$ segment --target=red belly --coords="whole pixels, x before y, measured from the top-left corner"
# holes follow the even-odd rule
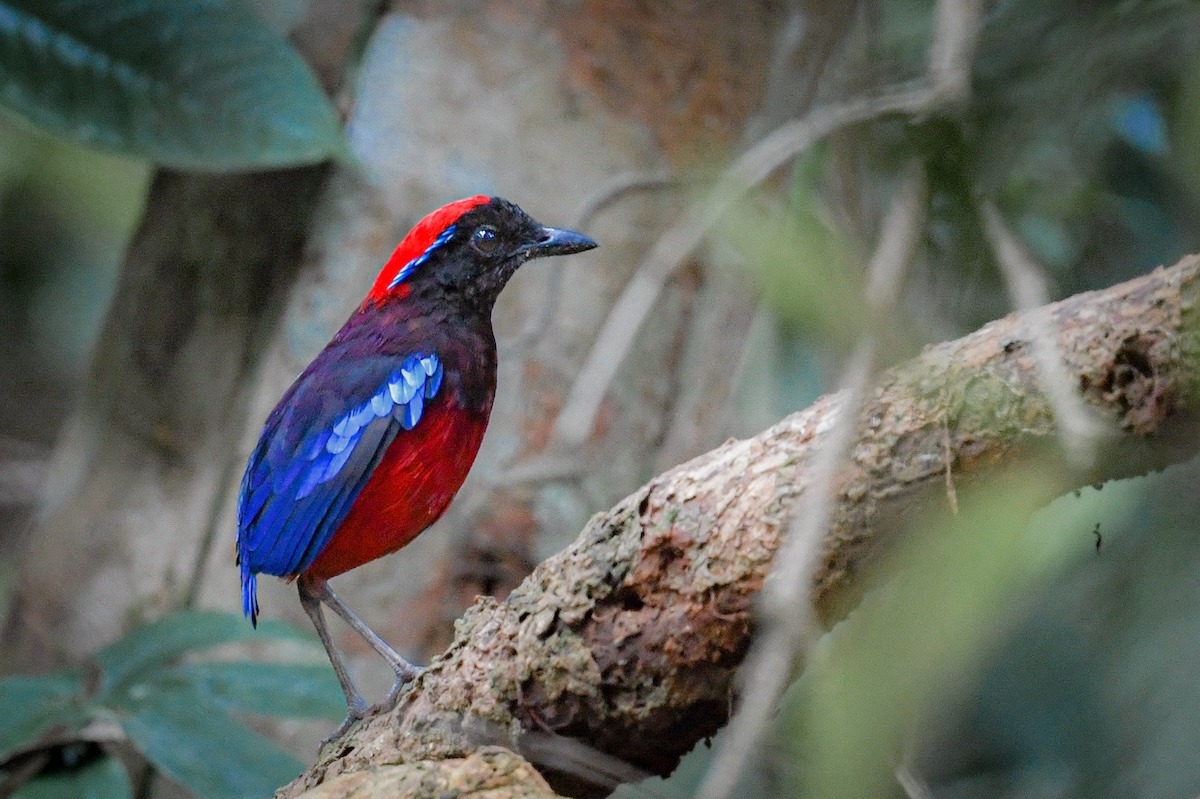
[[[448,392],[426,406],[424,415],[412,430],[400,432],[358,495],[347,516],[324,549],[303,574],[321,579],[330,578],[402,548],[442,515],[461,486],[475,458],[487,425],[487,414],[471,414],[457,407]]]

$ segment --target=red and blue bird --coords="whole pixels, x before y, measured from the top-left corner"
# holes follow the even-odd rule
[[[361,305],[285,393],[268,417],[243,477],[238,504],[237,548],[244,613],[256,624],[259,611],[256,588],[259,573],[297,581],[300,600],[327,651],[348,703],[348,716],[338,733],[366,714],[368,706],[354,686],[325,623],[321,604],[328,605],[393,666],[397,680],[384,705],[393,704],[402,686],[420,672],[373,631],[329,588],[328,579],[404,547],[444,513],[473,464],[487,425],[496,388],[497,352],[490,316],[497,297],[513,273],[529,259],[582,252],[598,245],[582,233],[542,226],[515,205],[500,198],[479,195],[450,203],[423,218],[396,248]]]

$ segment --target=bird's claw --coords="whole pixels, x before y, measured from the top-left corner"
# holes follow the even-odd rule
[[[338,727],[327,737],[321,741],[318,750],[324,749],[326,745],[342,737],[359,721],[365,718],[370,710],[363,699],[359,698],[356,702],[348,704],[347,715]]]
[[[349,703],[347,715],[338,728],[321,742],[319,749],[323,749],[328,744],[343,737],[356,723],[371,715],[392,710],[405,686],[426,670],[404,662],[395,664],[396,680],[385,698],[377,704],[370,706],[360,697]]]
[[[383,700],[372,708],[372,712],[388,712],[396,706],[400,695],[406,686],[423,673],[426,669],[405,663],[396,665],[396,679],[388,693]]]

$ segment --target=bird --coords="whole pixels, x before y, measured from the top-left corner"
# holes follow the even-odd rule
[[[274,575],[296,583],[301,604],[328,655],[347,704],[347,718],[327,741],[338,737],[371,710],[349,677],[344,659],[329,632],[321,605],[327,605],[391,665],[397,678],[379,709],[393,707],[404,686],[421,672],[374,632],[329,586],[329,579],[402,548],[441,517],[466,479],[487,428],[496,388],[498,354],[490,316],[498,296],[514,272],[530,259],[583,252],[598,244],[577,231],[543,226],[516,205],[499,197],[476,195],[447,204],[422,218],[396,247],[358,308],[284,393],[267,418],[244,471],[238,498],[236,547],[244,615],[258,627],[257,575]]]

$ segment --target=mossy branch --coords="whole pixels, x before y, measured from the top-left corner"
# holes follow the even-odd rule
[[[324,749],[318,763],[280,792],[280,796],[425,796],[450,789],[462,796],[547,796],[604,795],[613,783],[644,773],[668,775],[683,754],[723,725],[731,709],[735,676],[750,644],[755,621],[753,607],[797,499],[806,489],[811,463],[839,408],[840,396],[830,395],[749,440],[733,441],[663,474],[610,510],[595,516],[570,548],[541,564],[503,604],[482,597],[457,624],[456,640],[390,711],[370,718]],[[1106,290],[1073,296],[1044,310],[1051,324],[1031,327],[1027,315],[1013,314],[957,341],[947,342],[884,374],[859,414],[857,438],[837,480],[836,508],[812,594],[824,621],[832,624],[852,606],[864,588],[865,566],[914,510],[953,506],[953,487],[1034,457],[1057,459],[1072,485],[1085,485],[1163,467],[1195,452],[1200,381],[1200,326],[1195,305],[1200,289],[1200,257],[1190,257],[1171,267]],[[1110,429],[1089,466],[1062,457],[1052,407],[1039,385],[1027,333],[1031,329],[1054,330],[1071,382]],[[496,745],[525,754],[540,773]]]

